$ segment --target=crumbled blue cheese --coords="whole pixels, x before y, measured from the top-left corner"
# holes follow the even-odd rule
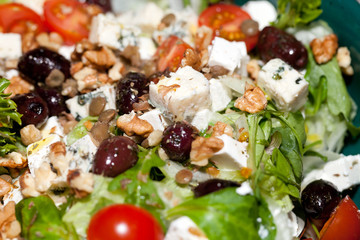
[[[21,35],[16,33],[0,33],[0,58],[13,59],[17,59],[22,56],[22,44]]]
[[[199,111],[206,109],[210,109],[211,105],[209,81],[199,72],[188,66],[180,68],[168,78],[161,79],[157,84],[151,83],[149,89],[150,103],[157,108],[166,116],[176,121],[185,120],[191,122],[191,121]]]
[[[100,96],[105,98],[107,102],[104,110],[111,109],[116,109],[116,96],[115,87],[110,85],[106,85],[101,87],[96,90],[86,94],[76,96],[66,101],[66,104],[70,111],[73,116],[77,119],[81,119],[86,117],[89,116],[89,107],[92,99]]]
[[[275,103],[278,108],[283,111],[295,111],[301,108],[305,103],[307,99],[308,91],[308,82],[305,80],[303,75],[286,63],[280,59],[276,58],[271,60],[263,66],[259,73],[257,83],[271,98]]]
[[[51,116],[41,128],[40,131],[43,138],[45,138],[49,136],[51,134],[56,134],[60,136],[60,137],[64,137],[65,136],[62,125],[60,123],[58,117],[55,116]]]

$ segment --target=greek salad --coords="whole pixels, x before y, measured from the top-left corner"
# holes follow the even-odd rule
[[[321,14],[321,0],[278,0],[276,8],[269,1],[248,1],[242,7],[226,1],[144,1],[133,10],[124,11],[125,5],[105,0],[7,0],[0,3],[0,199],[0,239],[42,239],[207,240],[259,239],[273,240],[327,239],[360,240],[360,212],[351,197],[360,182],[360,155],[344,156],[341,152],[346,136],[357,137],[360,130],[352,124],[357,108],[347,90],[344,77],[353,75],[350,52],[346,46],[339,46],[338,38],[329,25],[318,18]]]

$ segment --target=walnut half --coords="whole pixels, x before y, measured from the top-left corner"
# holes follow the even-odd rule
[[[244,95],[236,100],[234,106],[242,111],[248,112],[251,113],[256,113],[261,111],[266,108],[267,104],[267,100],[262,90],[258,87],[252,88],[254,87],[251,87],[245,91]]]
[[[310,43],[310,46],[313,52],[314,56],[315,59],[318,64],[322,64],[327,62],[330,61],[335,54],[337,50],[338,46],[338,39],[336,35],[335,34],[331,34],[326,36],[322,39],[317,38],[313,39]]]
[[[192,164],[199,166],[206,166],[208,163],[208,159],[213,156],[213,155],[224,147],[224,143],[221,139],[214,137],[207,138],[201,137],[197,137],[192,143],[191,147],[190,158]]]

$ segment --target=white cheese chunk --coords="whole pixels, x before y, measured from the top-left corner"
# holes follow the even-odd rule
[[[45,138],[49,136],[51,134],[56,134],[62,137],[64,137],[65,136],[62,125],[60,123],[58,117],[55,116],[51,116],[41,128],[40,131],[42,135],[43,138]]]
[[[198,129],[198,130],[203,131],[201,130],[205,130],[209,127],[208,126],[213,114],[213,112],[208,109],[204,109],[196,113],[194,117],[191,122],[191,126],[192,125]]]
[[[71,162],[70,163],[69,169],[79,169],[86,173],[90,171],[92,167],[93,163],[94,157],[97,151],[97,147],[96,146],[91,139],[91,138],[89,134],[88,134],[81,138],[71,145],[67,147],[67,151],[71,152],[73,154],[73,158]]]
[[[100,96],[105,98],[107,102],[104,110],[111,109],[116,109],[116,106],[115,101],[116,95],[114,86],[108,85],[106,85],[101,87],[96,90],[86,94],[76,96],[66,101],[66,104],[70,111],[73,116],[77,119],[85,118],[85,117],[89,116],[89,107],[92,99]]]
[[[37,14],[42,15],[43,15],[43,7],[45,0],[14,0],[14,2],[19,3],[31,9],[37,13]]]
[[[134,19],[133,17],[133,20],[135,20],[135,24],[143,28],[145,28],[156,29],[164,15],[164,11],[154,3],[153,2],[149,2],[143,7],[138,10]]]
[[[139,51],[141,59],[148,60],[152,58],[156,51],[156,47],[152,39],[147,37],[139,37],[138,39],[138,43]]]
[[[301,108],[305,103],[307,99],[308,89],[308,82],[305,80],[303,75],[286,63],[280,59],[273,59],[266,63],[260,71],[258,77],[258,84],[272,99],[275,103],[278,108],[283,111],[295,111]]]
[[[183,216],[171,222],[171,223],[167,232],[164,240],[205,240],[209,239],[204,235],[203,236],[196,234],[195,235],[193,230],[192,232],[191,229],[195,229],[199,230],[195,232],[202,232],[198,227],[189,217]]]
[[[242,185],[236,189],[236,193],[240,195],[253,195],[253,191],[250,185],[249,181],[246,181],[240,184]]]
[[[247,149],[248,143],[246,142],[240,142],[225,134],[222,135],[218,137],[218,138],[222,140],[224,144],[224,147],[219,151],[214,154],[210,159],[218,168],[223,169],[240,169],[243,167],[247,167],[247,160],[249,156],[248,157]]]
[[[19,71],[15,69],[11,69],[7,71],[6,71],[4,75],[4,76],[6,79],[10,79],[14,77],[19,76]]]
[[[23,198],[23,196],[21,190],[20,183],[18,179],[16,179],[13,183],[13,188],[12,186],[11,191],[4,195],[3,200],[3,204],[4,206],[7,205],[8,202],[13,201],[16,203],[20,202]]]
[[[22,46],[21,35],[16,33],[0,33],[0,58],[16,59],[22,56]]]
[[[210,95],[212,104],[211,109],[214,112],[221,111],[225,109],[230,102],[232,98],[232,92],[230,88],[224,84],[223,84],[221,80],[217,79],[210,79],[209,84],[210,82]]]
[[[141,118],[139,119],[145,120],[151,124],[155,131],[156,130],[164,131],[164,130],[171,122],[167,119],[163,117],[159,109],[156,109],[149,111],[138,117]]]
[[[240,66],[242,58],[247,56],[247,51],[246,46],[244,42],[232,42],[225,39],[219,37],[215,37],[215,38],[212,42],[212,46],[209,46],[209,57],[208,66],[214,66],[216,65],[221,66],[228,70],[229,70],[230,74],[233,73],[236,68]]]
[[[310,183],[316,180],[322,179],[330,182],[334,184],[340,192],[351,187],[360,183],[360,155],[354,155],[352,156],[343,156],[336,160],[330,161],[325,163],[320,167],[312,171],[308,174],[306,176],[302,182],[302,189],[306,187]]]
[[[178,69],[176,73],[171,73],[171,77],[160,80],[157,84],[151,83],[149,92],[150,98],[150,103],[157,108],[159,108],[162,113],[173,120],[178,121],[185,120],[190,122],[198,112],[204,109],[210,109],[211,105],[209,81],[201,73],[188,66]]]
[[[259,23],[259,30],[261,30],[265,27],[270,25],[270,23],[276,20],[277,16],[277,12],[274,6],[268,1],[247,1],[242,7],[251,17],[251,18]]]
[[[35,169],[39,168],[43,162],[47,162],[50,163],[50,158],[49,160],[48,156],[50,152],[50,145],[56,142],[61,141],[61,137],[56,134],[52,134],[47,137],[37,142],[30,144],[27,148],[28,167],[33,177],[35,177]]]
[[[58,53],[64,57],[68,60],[71,60],[71,55],[75,49],[75,45],[70,46],[66,46],[64,45],[59,48]]]

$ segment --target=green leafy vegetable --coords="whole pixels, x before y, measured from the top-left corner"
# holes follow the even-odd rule
[[[89,121],[93,123],[97,121],[98,117],[88,116],[90,117],[86,117],[79,121],[79,122],[67,136],[67,144],[70,145],[77,141],[79,139],[83,137],[89,132],[85,125],[83,124]]]
[[[181,216],[187,216],[193,220],[205,233],[210,240],[215,240],[219,239],[226,240],[251,239],[260,239],[259,232],[262,228],[262,239],[275,239],[276,231],[271,214],[267,207],[266,203],[262,201],[258,201],[256,197],[251,195],[242,196],[237,194],[234,188],[227,188],[199,198],[187,201],[168,211],[167,218],[173,218]]]
[[[277,4],[278,15],[277,19],[273,25],[277,27],[283,29],[287,27],[294,27],[303,24],[307,24],[316,19],[322,12],[320,8],[321,4],[321,0],[278,0]]]
[[[17,149],[15,133],[11,131],[14,121],[20,125],[21,125],[21,115],[17,111],[17,107],[14,101],[8,98],[11,94],[5,94],[4,91],[10,84],[9,80],[2,78],[0,80],[0,156],[4,156],[4,155]]]
[[[41,196],[34,198],[29,198],[21,200],[16,206],[16,214],[17,220],[21,223],[22,229],[22,236],[26,239],[40,239],[57,240],[55,239],[64,240],[75,240],[79,238],[73,226],[62,221],[62,216],[60,210],[56,207],[54,203],[49,197],[45,196]]]

